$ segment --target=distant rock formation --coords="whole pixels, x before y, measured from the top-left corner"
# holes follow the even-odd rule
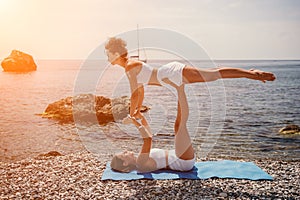
[[[281,134],[300,134],[300,127],[296,125],[287,125],[287,126],[280,129],[279,132]]]
[[[106,124],[110,122],[115,122],[122,119],[126,117],[129,112],[130,106],[130,98],[126,97],[122,97],[111,99],[101,96],[97,96],[90,94],[83,94],[73,97],[68,97],[55,102],[48,105],[44,113],[40,114],[42,117],[57,120],[62,123],[70,123],[74,122],[93,123],[96,119],[99,124]],[[149,108],[143,105],[141,112],[145,112],[149,110]]]
[[[9,56],[3,60],[1,64],[4,71],[7,72],[25,72],[36,71],[37,67],[34,61],[32,56],[30,55],[17,50],[13,50]]]

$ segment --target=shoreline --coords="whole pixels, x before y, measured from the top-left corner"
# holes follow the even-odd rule
[[[257,181],[234,179],[224,179],[214,178],[203,180],[189,180],[185,179],[173,180],[145,180],[123,181],[101,181],[101,177],[109,156],[101,155],[102,160],[91,153],[84,151],[80,152],[64,155],[52,155],[35,157],[13,162],[0,162],[0,176],[2,180],[0,186],[0,195],[1,199],[84,199],[200,199],[210,199],[214,198],[227,199],[271,199],[275,198],[282,199],[296,199],[300,198],[300,161],[260,160],[254,160],[236,159],[240,161],[251,161],[275,178],[273,181]],[[227,158],[209,157],[204,160],[222,160]]]

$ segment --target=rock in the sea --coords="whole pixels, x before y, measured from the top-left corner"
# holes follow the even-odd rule
[[[7,72],[25,72],[36,71],[37,67],[34,61],[32,56],[23,52],[17,50],[13,50],[9,56],[3,60],[1,64],[4,71]]]
[[[110,122],[115,122],[122,119],[126,117],[129,112],[130,106],[130,98],[126,97],[122,97],[111,99],[101,96],[97,96],[90,94],[83,94],[73,97],[68,97],[55,102],[48,105],[45,111],[42,115],[42,117],[53,119],[57,120],[62,123],[82,122],[93,123],[96,121],[100,124],[106,124]],[[143,105],[141,112],[145,112],[149,110],[149,108]]]
[[[296,125],[287,125],[287,126],[280,129],[279,132],[281,134],[300,134],[300,127]]]

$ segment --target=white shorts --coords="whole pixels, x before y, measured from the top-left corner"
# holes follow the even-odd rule
[[[185,66],[185,64],[178,62],[175,61],[164,65],[162,67],[158,68],[157,75],[158,81],[163,85],[167,83],[163,82],[163,79],[167,78],[172,82],[178,86],[182,85],[183,81],[183,77],[182,73],[183,69]]]
[[[176,156],[175,150],[169,150],[168,153],[168,165],[170,169],[180,171],[187,171],[191,170],[194,166],[195,162],[195,155],[193,159],[189,160],[185,160],[181,159]]]

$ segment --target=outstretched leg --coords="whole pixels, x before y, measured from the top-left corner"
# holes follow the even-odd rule
[[[186,124],[188,119],[189,111],[186,95],[184,89],[184,85],[179,86],[181,87],[177,87],[178,97],[178,105],[177,116],[174,129],[175,129],[175,151],[178,158],[185,160],[190,160],[194,158],[194,150],[192,146],[191,140],[188,132]]]
[[[195,67],[190,66],[186,66],[183,70],[184,83],[188,83],[205,82],[214,81],[218,79],[227,78],[246,78],[250,79],[259,80],[263,82],[270,81],[274,81],[275,77],[273,73],[258,70],[250,69],[252,70],[247,70],[239,68],[223,67],[211,69],[199,69]]]

